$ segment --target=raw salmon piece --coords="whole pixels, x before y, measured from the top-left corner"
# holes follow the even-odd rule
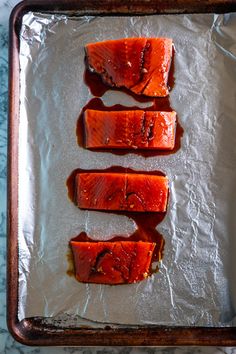
[[[123,38],[123,39],[103,41],[104,42],[91,43],[86,45],[86,51],[87,59],[90,70],[94,71],[101,75],[104,82],[110,86],[115,87],[125,87],[138,94],[143,94],[147,96],[158,97],[166,97],[169,93],[167,83],[172,57],[172,39],[166,38]]]
[[[150,273],[150,265],[154,248],[155,248],[155,243],[143,242],[122,241],[112,242],[81,242],[71,241],[70,244],[71,244],[74,260],[76,279],[81,282],[93,283],[112,284],[134,283],[145,279]]]
[[[122,210],[123,208],[125,192],[125,180],[123,174],[105,173],[77,173],[75,180],[75,191],[76,203],[80,208],[85,209],[110,210]]]
[[[143,76],[141,81],[132,87],[132,91],[138,94],[142,93],[143,95],[157,97],[164,97],[169,94],[168,85],[168,80],[169,72],[171,64],[172,56],[172,49],[173,43],[171,39],[165,38],[149,38],[147,41],[146,48],[144,52],[143,64]]]
[[[100,148],[107,149],[146,149],[173,150],[175,143],[176,112],[162,112],[137,110],[131,111],[100,111],[87,109],[84,113],[84,117],[86,142],[86,147],[94,149]]]
[[[168,194],[168,181],[167,177],[161,176],[149,175],[129,174],[126,183],[125,206],[125,210],[144,212],[146,211],[151,212],[162,212],[166,211],[167,202]]]
[[[77,173],[75,180],[75,202],[79,208],[85,209],[106,210],[122,210],[144,212],[162,212],[166,211],[168,195],[168,177],[144,174],[116,173],[99,173],[93,172],[91,173]]]
[[[89,67],[99,74],[101,74],[104,81],[111,86],[115,86],[120,87],[124,86],[129,88],[140,81],[142,75],[141,70],[143,62],[143,52],[147,41],[146,38],[125,38],[127,39],[111,40],[88,44],[85,46]]]

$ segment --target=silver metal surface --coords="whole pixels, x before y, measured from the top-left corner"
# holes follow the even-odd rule
[[[54,316],[68,314],[100,323],[140,325],[147,324],[197,326],[226,326],[232,324],[236,305],[236,269],[234,257],[236,250],[235,220],[236,190],[236,17],[232,14],[168,15],[136,17],[73,17],[45,14],[28,13],[23,18],[20,42],[21,94],[19,137],[19,319],[32,316]],[[109,153],[97,153],[83,149],[77,145],[75,130],[77,119],[83,107],[92,97],[83,80],[84,66],[84,47],[85,43],[132,36],[173,37],[176,51],[175,60],[175,86],[170,96],[172,106],[177,112],[184,131],[181,149],[174,155],[146,158],[132,154],[120,156]],[[167,215],[158,228],[165,238],[165,254],[159,272],[148,279],[137,284],[114,286],[81,284],[66,274],[68,266],[67,260],[68,240],[82,231],[87,231],[93,238],[108,239],[115,234],[130,235],[136,227],[133,221],[127,217],[77,209],[67,197],[66,179],[75,168],[105,168],[113,165],[118,165],[146,171],[161,170],[168,175],[170,182],[170,197]],[[123,103],[130,104],[133,98],[109,90],[104,99],[107,104]]]

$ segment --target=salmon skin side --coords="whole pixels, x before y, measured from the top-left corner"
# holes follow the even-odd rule
[[[107,149],[138,149],[161,150],[173,150],[175,143],[176,112],[142,111],[143,110],[125,111],[100,111],[87,109],[84,113],[85,135],[85,142],[86,148],[96,149],[100,148]]]
[[[135,93],[153,97],[164,97],[169,94],[168,85],[168,79],[172,58],[172,51],[173,43],[172,39],[166,38],[124,38],[116,40],[109,40],[101,42],[87,44],[85,48],[89,69],[101,75],[104,82],[112,87],[125,87]]]
[[[79,208],[85,209],[122,211],[123,210],[135,212],[166,212],[168,193],[168,177],[145,174],[117,173],[91,172],[93,173],[78,173],[75,178],[75,202]]]
[[[110,242],[81,242],[71,241],[70,244],[72,249],[74,261],[76,279],[81,282],[108,284],[113,284],[134,283],[143,280],[150,274],[150,270],[149,270],[155,243],[145,242],[124,241]]]

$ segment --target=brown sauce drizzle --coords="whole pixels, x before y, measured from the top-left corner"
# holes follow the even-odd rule
[[[124,215],[134,220],[137,226],[137,230],[131,235],[128,237],[114,236],[108,241],[138,241],[155,242],[156,244],[153,255],[152,262],[160,261],[162,259],[164,250],[164,244],[165,244],[163,236],[156,230],[156,226],[165,218],[166,212],[162,213],[148,212],[143,213],[141,212],[117,211],[100,211],[102,212],[115,214],[120,215]],[[74,204],[75,198],[74,199],[75,191],[75,178],[78,173],[89,172],[101,172],[132,173],[139,173],[151,175],[158,175],[165,176],[165,174],[159,171],[152,171],[148,172],[132,170],[133,169],[118,166],[114,166],[103,170],[96,169],[92,170],[77,169],[73,171],[67,180],[68,197]],[[85,232],[81,232],[78,236],[74,237],[73,240],[84,242],[99,242],[90,238]]]
[[[175,84],[175,75],[174,77],[175,69],[175,49],[173,45],[172,48],[172,59],[170,68],[168,78],[168,88],[170,92],[173,88]]]
[[[74,265],[73,254],[71,248],[72,247],[68,247],[68,251],[66,255],[67,259],[68,267],[66,274],[67,272],[67,275],[72,277],[75,276],[75,269]]]

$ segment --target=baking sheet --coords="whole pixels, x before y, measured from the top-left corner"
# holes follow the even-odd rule
[[[119,17],[69,17],[65,15],[31,13],[24,14],[20,39],[20,82],[19,173],[19,319],[34,316],[50,317],[67,314],[77,316],[79,325],[85,319],[98,324],[107,323],[130,325],[142,325],[146,324],[194,326],[228,326],[234,323],[236,301],[234,256],[236,248],[235,233],[235,216],[236,108],[236,18],[235,14],[174,15]],[[81,148],[77,145],[75,133],[76,122],[82,108],[92,97],[83,80],[84,66],[84,45],[89,42],[132,36],[164,36],[173,38],[175,45],[175,86],[170,96],[171,105],[177,112],[184,130],[181,149],[173,155],[146,158],[133,154],[120,156],[109,153],[96,153]],[[159,273],[137,284],[116,286],[81,284],[67,274],[67,247],[69,239],[83,230],[95,238],[108,239],[115,234],[130,235],[135,229],[135,224],[127,217],[99,212],[79,210],[69,201],[65,184],[67,177],[76,168],[104,168],[117,165],[147,171],[160,169],[168,175],[170,182],[170,197],[167,215],[158,228],[165,238],[165,251]],[[110,91],[102,99],[109,105],[117,103],[132,105],[133,101],[129,96]]]

